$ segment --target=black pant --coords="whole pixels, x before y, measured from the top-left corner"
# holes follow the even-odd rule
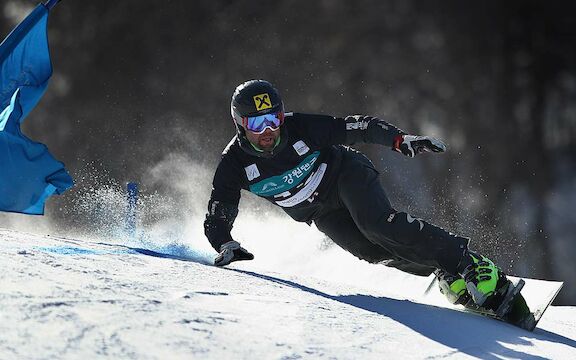
[[[382,263],[416,275],[428,276],[437,268],[455,274],[458,263],[468,243],[468,239],[451,234],[445,230],[419,219],[415,219],[405,212],[399,212],[393,209],[379,181],[377,172],[370,161],[364,155],[349,149],[344,154],[339,176],[330,196],[330,200],[322,215],[314,220],[317,227],[337,244],[357,257],[372,263]]]

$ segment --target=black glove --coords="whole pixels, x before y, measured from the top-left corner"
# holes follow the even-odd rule
[[[230,241],[221,245],[219,255],[215,258],[214,265],[219,266],[224,266],[229,264],[234,261],[247,260],[254,260],[254,255],[250,253],[245,249],[241,247],[237,241]]]
[[[417,154],[428,152],[442,152],[446,151],[446,145],[441,141],[432,137],[426,136],[403,135],[399,135],[394,139],[393,150],[400,152],[406,156],[413,157]]]

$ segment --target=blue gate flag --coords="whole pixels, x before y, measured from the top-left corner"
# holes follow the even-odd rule
[[[36,105],[44,93],[52,73],[52,66],[48,47],[47,32],[48,7],[40,3],[28,17],[19,24],[0,45],[0,211],[14,212],[40,215],[44,213],[45,200],[53,194],[59,194],[72,187],[73,181],[62,163],[54,159],[45,145],[32,141],[21,132],[20,126],[25,118]],[[51,1],[49,7],[56,3]]]

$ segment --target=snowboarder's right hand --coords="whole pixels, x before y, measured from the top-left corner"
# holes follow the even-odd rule
[[[394,139],[393,150],[397,151],[411,158],[418,154],[428,152],[435,152],[440,153],[446,151],[446,145],[441,141],[432,137],[426,136],[405,135],[399,135]]]
[[[219,255],[215,258],[214,265],[219,266],[224,266],[229,264],[234,261],[247,260],[254,260],[254,255],[250,253],[245,249],[240,246],[240,243],[232,240],[221,245]]]

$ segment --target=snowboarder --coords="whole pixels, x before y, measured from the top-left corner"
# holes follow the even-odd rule
[[[241,189],[247,190],[279,206],[296,221],[312,223],[338,245],[363,260],[373,263],[381,263],[415,275],[427,276],[434,272],[439,281],[441,291],[453,304],[465,304],[470,300],[482,307],[494,310],[501,301],[510,283],[503,272],[489,259],[470,250],[468,246],[469,239],[452,234],[441,228],[393,208],[378,179],[379,173],[367,157],[346,145],[361,143],[381,144],[410,157],[427,152],[443,152],[447,149],[444,143],[432,137],[410,135],[381,119],[362,115],[341,117],[285,112],[283,102],[278,92],[268,81],[252,80],[239,85],[234,91],[231,102],[231,113],[237,132],[223,153],[213,179],[213,187],[204,226],[206,236],[218,254],[214,264],[221,267],[238,260],[251,260],[255,257],[231,237],[231,230],[238,211]]]

